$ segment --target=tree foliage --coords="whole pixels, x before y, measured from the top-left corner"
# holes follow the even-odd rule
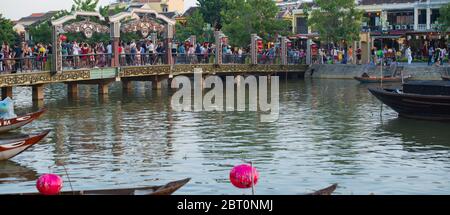
[[[442,32],[448,32],[450,29],[450,3],[448,3],[448,4],[440,8],[439,15],[440,13],[439,19],[438,17],[438,22],[440,26],[440,29],[438,29]]]
[[[16,41],[18,35],[16,33],[13,29],[13,23],[8,19],[2,17],[2,14],[0,14],[0,44],[4,42],[8,42],[10,44]]]
[[[99,2],[99,0],[73,0],[74,4],[73,3],[71,11],[88,11],[92,12],[96,11],[97,6]]]
[[[244,47],[249,46],[251,34],[255,33],[262,37],[266,41],[276,41],[276,35],[287,35],[291,33],[290,28],[290,22],[277,19],[276,16],[279,10],[274,1],[270,0],[227,0],[229,8],[221,13],[224,21],[223,28],[224,33],[228,36],[232,45]]]
[[[197,6],[198,4],[199,8],[199,9],[204,21],[207,23],[212,24],[210,25],[215,26],[218,24],[222,24],[222,17],[220,13],[222,11],[226,10],[229,1],[227,0],[198,0]]]
[[[187,18],[185,27],[181,24],[177,23],[175,27],[176,29],[175,39],[179,41],[184,41],[190,37],[192,35],[196,35],[197,37],[197,41],[200,42],[205,42],[205,38],[201,36],[204,34],[203,29],[205,25],[205,22],[201,13],[198,9],[191,16]]]
[[[251,34],[255,33],[259,35],[267,41],[275,41],[276,34],[283,35],[291,34],[290,23],[291,22],[277,19],[276,16],[279,10],[273,0],[198,0],[199,9],[190,17],[187,20],[186,26],[179,24],[175,27],[177,31],[176,36],[179,40],[184,40],[191,35],[196,35],[199,42],[213,40],[213,32],[204,32],[205,23],[211,24],[214,28],[218,23],[223,27],[222,30],[229,38],[231,45],[246,47],[250,44],[250,38]],[[204,36],[210,36],[207,38]]]
[[[309,11],[310,15],[308,21],[313,30],[317,31],[320,35],[322,40],[329,42],[339,43],[343,41],[348,42],[359,40],[361,26],[363,19],[363,11],[357,9],[354,0],[314,0],[319,9]]]

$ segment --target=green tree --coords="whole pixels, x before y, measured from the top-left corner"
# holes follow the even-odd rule
[[[203,16],[203,20],[207,23],[212,24],[210,25],[215,26],[218,24],[222,24],[222,18],[221,11],[227,10],[227,6],[229,1],[227,0],[198,0],[197,6],[198,5],[199,6],[199,10],[202,16]]]
[[[100,14],[104,17],[107,17],[115,15],[119,13],[127,11],[125,7],[115,7],[111,8],[108,4],[107,6],[100,6],[99,9]]]
[[[448,4],[440,8],[439,15],[440,13],[439,19],[438,17],[438,22],[440,26],[439,29],[442,32],[448,32],[450,29],[450,3],[448,3]]]
[[[308,20],[313,30],[317,31],[320,35],[322,40],[325,40],[327,43],[332,42],[337,43],[354,41],[359,40],[361,26],[363,19],[363,11],[357,9],[356,4],[354,0],[335,0],[331,1],[327,0],[314,0],[319,9],[317,9],[310,11],[310,15]]]
[[[16,40],[18,35],[16,33],[13,29],[13,23],[8,19],[2,17],[2,14],[0,14],[0,44],[4,42],[6,42],[9,44],[11,44],[15,42]]]
[[[71,11],[89,11],[93,12],[96,11],[97,6],[99,2],[99,0],[73,0],[74,4],[73,3]]]
[[[200,42],[204,42],[206,38],[202,37],[203,33],[203,27],[205,26],[205,22],[201,13],[197,9],[197,11],[193,13],[190,17],[188,17],[186,21],[186,25],[184,26],[178,23],[176,25],[176,30],[175,39],[179,41],[184,41],[190,37],[192,35],[198,36],[197,37],[197,41]]]
[[[270,0],[228,0],[228,9],[221,12],[224,21],[223,28],[224,33],[228,36],[232,45],[246,47],[250,44],[250,40],[251,34],[255,33],[262,37],[266,41],[276,41],[275,35],[286,35],[290,34],[290,24],[288,21],[276,19],[276,16],[279,10],[274,1]]]

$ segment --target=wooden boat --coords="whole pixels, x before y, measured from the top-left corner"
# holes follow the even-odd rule
[[[33,121],[41,116],[46,110],[47,109],[42,109],[38,111],[37,112],[31,113],[15,118],[5,120],[1,119],[0,120],[0,133],[2,133],[10,131],[21,127]]]
[[[442,80],[446,81],[450,81],[450,76],[444,75],[441,76]]]
[[[354,77],[354,79],[359,81],[359,82],[363,84],[372,83],[381,83],[381,79],[384,83],[401,83],[402,81],[402,77],[383,77],[382,79],[379,77],[371,76],[367,77]],[[410,79],[412,77],[408,76],[404,76],[406,77],[403,77],[403,81],[406,81]]]
[[[305,194],[308,195],[331,195],[337,188],[338,184],[334,184],[328,187],[314,192],[309,194]]]
[[[188,183],[192,179],[189,178],[177,181],[174,181],[162,186],[156,186],[137,188],[120,189],[100,190],[72,191],[61,192],[60,195],[170,195],[172,194]],[[41,195],[38,193],[25,193],[23,194],[8,194],[11,195]]]
[[[4,140],[0,140],[0,161],[5,160],[7,160],[21,153],[40,141],[50,132],[50,129],[39,134],[34,136],[24,137],[13,139]]]
[[[446,95],[431,95],[412,93],[405,92],[399,89],[389,89],[373,88],[369,88],[369,91],[377,98],[385,104],[390,107],[398,113],[400,117],[405,117],[409,118],[431,120],[446,121],[450,121],[450,96]]]

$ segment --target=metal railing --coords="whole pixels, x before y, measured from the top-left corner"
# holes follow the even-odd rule
[[[112,55],[113,54],[82,54],[78,55],[62,55],[62,62],[63,70],[77,69],[84,68],[100,68],[111,67]]]
[[[8,73],[27,72],[31,72],[49,70],[51,66],[51,56],[49,55],[39,55],[37,56],[31,56],[20,58],[4,58],[0,60],[0,73]]]

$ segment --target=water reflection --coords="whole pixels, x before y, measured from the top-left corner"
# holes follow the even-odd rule
[[[246,160],[254,161],[262,177],[257,187],[257,194],[301,194],[334,183],[340,183],[337,194],[450,194],[450,147],[448,143],[447,124],[403,119],[397,117],[395,112],[382,104],[367,91],[367,86],[352,80],[292,80],[280,82],[280,117],[277,122],[260,123],[260,113],[246,112],[176,112],[170,108],[170,90],[152,91],[150,83],[133,83],[131,91],[124,92],[120,83],[113,83],[108,97],[99,97],[95,86],[80,86],[80,98],[72,101],[66,97],[66,85],[54,85],[47,87],[45,105],[49,110],[43,117],[21,129],[22,134],[36,133],[45,129],[53,129],[48,138],[13,160],[39,174],[50,172],[48,166],[53,166],[51,171],[65,177],[63,164],[67,169],[75,189],[105,189],[159,185],[169,181],[189,177],[194,179],[176,194],[243,194],[229,183],[228,176],[231,167]],[[20,182],[0,184],[0,193],[34,192],[35,177],[11,176],[2,174],[0,180],[9,181],[24,178]],[[27,113],[33,108],[27,96],[31,90],[22,87],[16,97],[17,113]]]
[[[450,124],[441,122],[421,121],[412,119],[402,118],[395,118],[397,119],[392,119],[383,124],[379,128],[380,130],[384,130],[388,132],[394,136],[399,136],[403,141],[404,145],[409,147],[420,146],[424,147],[428,149],[450,149],[450,133],[445,131],[450,131]]]
[[[27,167],[13,161],[0,161],[0,184],[11,184],[21,182],[30,181],[34,181],[38,178],[38,174],[34,169],[30,168]]]

